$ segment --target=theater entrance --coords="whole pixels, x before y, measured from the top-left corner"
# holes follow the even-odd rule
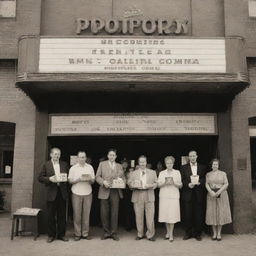
[[[191,136],[185,135],[187,136],[63,136],[49,137],[48,140],[49,148],[54,146],[59,147],[62,151],[62,159],[67,162],[70,163],[71,158],[80,150],[86,151],[87,155],[90,159],[96,173],[100,159],[101,160],[106,159],[107,150],[110,148],[117,148],[117,162],[121,162],[125,158],[128,160],[136,160],[141,155],[146,155],[150,164],[154,170],[157,168],[157,162],[163,162],[164,156],[171,155],[176,159],[174,168],[179,169],[182,163],[182,157],[186,156],[189,150],[193,149],[197,151],[199,156],[198,161],[203,164],[207,165],[212,158],[217,156],[217,136]],[[98,198],[97,200],[98,184],[93,184],[93,201],[91,215],[91,225],[100,225],[100,206]],[[120,225],[124,225],[126,212],[122,211],[123,207],[120,207],[119,221]],[[72,216],[72,208],[70,203],[69,211],[69,215]],[[121,202],[122,205],[127,202]]]

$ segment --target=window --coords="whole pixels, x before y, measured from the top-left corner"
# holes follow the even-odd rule
[[[15,18],[16,16],[16,0],[0,0],[0,18]]]
[[[256,17],[256,1],[254,0],[249,0],[248,3],[248,5],[249,17],[253,17],[252,18]]]
[[[0,178],[12,178],[13,170],[13,157],[14,151],[15,131],[15,125],[14,123],[4,122],[0,122]]]

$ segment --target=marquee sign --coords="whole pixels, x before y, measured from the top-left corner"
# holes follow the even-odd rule
[[[58,73],[70,72],[91,73],[222,73],[226,72],[226,64],[225,43],[225,39],[181,39],[161,38],[105,37],[103,38],[96,37],[92,38],[40,38],[39,66],[39,72]]]
[[[60,135],[128,135],[171,135],[175,134],[180,135],[189,135],[193,134],[198,135],[217,135],[216,122],[216,114],[98,114],[54,115],[54,114],[50,116],[50,128],[49,135],[53,136]]]

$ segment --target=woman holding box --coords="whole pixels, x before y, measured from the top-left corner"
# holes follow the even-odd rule
[[[228,183],[227,176],[225,172],[219,170],[219,159],[212,159],[212,171],[206,174],[206,183],[205,185],[208,192],[207,197],[206,220],[206,224],[212,226],[213,233],[212,240],[221,241],[221,234],[222,226],[232,222],[231,215],[229,200],[227,191]]]
[[[173,156],[167,156],[165,159],[165,164],[167,169],[160,172],[158,180],[158,187],[160,188],[159,199],[159,222],[164,222],[166,226],[166,234],[165,239],[173,243],[173,234],[174,224],[180,221],[180,204],[179,199],[180,195],[179,190],[182,186],[180,171],[173,169],[173,167],[175,160]]]

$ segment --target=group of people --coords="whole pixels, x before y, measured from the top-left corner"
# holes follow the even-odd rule
[[[147,239],[155,242],[155,189],[159,188],[158,222],[165,223],[166,231],[165,239],[173,243],[173,232],[175,223],[180,222],[181,218],[180,204],[182,204],[182,216],[185,227],[184,241],[193,237],[200,242],[202,238],[201,234],[205,223],[212,226],[212,239],[220,242],[222,226],[232,222],[227,190],[228,182],[226,173],[219,169],[219,159],[213,159],[211,165],[212,170],[207,173],[205,167],[197,162],[197,151],[191,150],[188,155],[189,163],[182,166],[180,171],[173,168],[175,161],[174,156],[166,156],[164,160],[166,169],[159,172],[158,177],[155,170],[147,168],[147,157],[143,155],[138,158],[138,166],[125,172],[122,165],[116,162],[117,154],[116,149],[110,149],[107,154],[107,160],[100,162],[95,176],[93,167],[86,162],[86,152],[80,150],[77,155],[78,162],[69,169],[67,164],[60,160],[61,152],[60,148],[52,148],[50,155],[51,159],[43,165],[38,177],[39,182],[45,184],[47,188],[48,237],[47,242],[53,242],[56,238],[65,241],[69,241],[65,235],[66,223],[66,200],[68,200],[68,183],[71,183],[74,230],[74,240],[91,239],[89,232],[90,227],[89,223],[92,200],[92,185],[95,181],[99,184],[98,199],[100,199],[100,214],[103,231],[102,240],[110,238],[118,242],[118,221],[119,203],[125,191],[125,184],[132,193],[131,200],[134,209],[137,232],[136,240]],[[113,186],[114,181],[119,181],[115,184],[124,184],[124,187]],[[144,233],[144,214],[146,218],[146,233]]]

